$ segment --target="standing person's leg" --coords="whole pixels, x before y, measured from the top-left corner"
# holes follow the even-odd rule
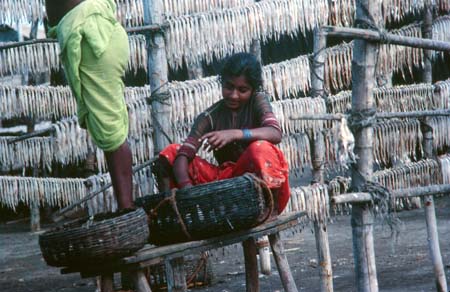
[[[115,195],[118,202],[119,209],[129,208],[133,208],[132,185],[132,153],[126,141],[118,149],[114,151],[109,152],[105,152],[105,155],[113,186]]]

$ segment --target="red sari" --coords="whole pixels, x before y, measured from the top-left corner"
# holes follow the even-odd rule
[[[268,141],[253,141],[244,151],[236,162],[225,162],[218,166],[210,163],[204,159],[196,156],[189,162],[188,173],[191,180],[194,185],[240,176],[247,172],[254,173],[263,180],[270,189],[278,189],[278,214],[283,211],[289,199],[290,193],[288,177],[288,165],[284,156],[280,149]],[[171,144],[160,153],[160,157],[166,158],[170,165],[173,166],[180,144]],[[171,187],[177,187],[176,183],[172,180]]]

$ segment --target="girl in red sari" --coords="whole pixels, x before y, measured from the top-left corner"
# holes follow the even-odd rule
[[[171,144],[160,153],[158,167],[159,168],[158,183],[161,191],[174,187],[183,188],[199,184],[240,176],[247,172],[253,173],[265,181],[274,194],[277,205],[274,211],[280,213],[285,207],[289,199],[288,166],[283,154],[274,144],[278,144],[281,140],[282,135],[280,126],[273,112],[267,95],[261,92],[262,86],[262,72],[261,65],[253,55],[246,53],[238,53],[227,59],[220,74],[223,99],[217,102],[207,109],[197,117],[187,138],[182,145],[176,144]],[[200,147],[204,147],[208,151],[212,151],[219,165],[214,165],[196,155]]]

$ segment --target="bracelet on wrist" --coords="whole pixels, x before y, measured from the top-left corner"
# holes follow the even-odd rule
[[[250,130],[251,129],[242,129],[243,135],[243,140],[248,141],[252,138],[252,134]]]

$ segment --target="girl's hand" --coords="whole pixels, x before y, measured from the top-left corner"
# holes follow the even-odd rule
[[[241,130],[233,129],[231,130],[226,130],[216,131],[210,132],[202,136],[198,141],[203,143],[203,149],[209,152],[213,150],[216,151],[220,149],[226,145],[236,140],[241,139],[243,135]]]

